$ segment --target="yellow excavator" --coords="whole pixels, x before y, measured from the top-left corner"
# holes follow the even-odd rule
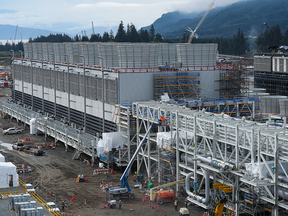
[[[232,193],[232,189],[228,186],[224,186],[223,184],[213,184],[213,188],[217,188],[220,190],[216,193],[212,193],[211,196],[210,202],[208,208],[208,215],[211,216],[221,216],[225,205],[228,200],[228,197],[226,193]]]
[[[219,191],[219,193],[213,194],[211,194],[211,201],[208,208],[208,215],[211,216],[221,216],[225,205],[227,201],[227,196],[225,192],[223,191]]]

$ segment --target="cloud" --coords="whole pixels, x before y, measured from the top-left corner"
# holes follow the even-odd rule
[[[12,13],[16,13],[18,11],[16,10],[10,10],[4,9],[0,9],[0,14]]]
[[[200,12],[206,10],[213,1],[211,0],[191,0],[187,2],[182,2],[184,3],[180,4],[177,2],[177,4],[171,4],[171,6],[170,10],[174,9],[173,8],[182,12],[188,13],[195,12]],[[217,7],[221,7],[226,6],[233,3],[241,1],[242,0],[214,0],[214,4],[213,8]]]
[[[0,10],[0,24],[4,24],[17,25],[21,27],[29,27],[71,33],[74,31],[91,29],[91,22],[93,21],[95,27],[105,27],[107,28],[118,27],[121,20],[122,20],[125,26],[129,23],[133,23],[137,29],[151,24],[162,15],[162,14],[179,10],[184,12],[203,11],[211,4],[212,0],[154,0],[112,0],[108,1],[100,0],[85,0],[81,1],[77,0],[50,0],[49,2],[45,1],[33,0],[26,1],[20,0],[15,0],[11,1],[5,1],[1,2],[1,8],[5,8],[5,9]],[[231,4],[241,0],[215,0],[215,7],[219,6],[224,6],[231,3]]]

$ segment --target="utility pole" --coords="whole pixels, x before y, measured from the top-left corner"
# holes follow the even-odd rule
[[[103,140],[103,136],[105,132],[105,109],[104,92],[104,79],[103,62],[103,57],[99,56],[97,56],[101,59],[101,63],[102,79],[102,96],[103,112],[103,119],[102,123],[103,121],[102,128],[102,138]],[[109,184],[109,170],[110,166],[109,161],[110,163],[110,156],[109,151],[108,149],[107,158],[107,165],[108,173],[107,177],[108,185],[108,201],[110,201],[110,197]]]

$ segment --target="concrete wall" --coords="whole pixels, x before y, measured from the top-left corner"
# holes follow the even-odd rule
[[[144,101],[153,100],[153,73],[120,73],[119,76],[120,77],[119,82],[119,91],[120,103],[124,103],[138,101]]]
[[[216,81],[220,79],[220,71],[218,70],[214,70],[210,71],[201,71],[200,74],[200,79],[201,97],[206,98],[219,98],[220,96],[220,92],[215,90],[219,90],[219,82]]]

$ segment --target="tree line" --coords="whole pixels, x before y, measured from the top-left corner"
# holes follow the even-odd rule
[[[192,43],[217,43],[219,53],[223,54],[248,56],[253,57],[254,53],[259,52],[269,52],[270,47],[282,45],[288,45],[288,29],[282,34],[281,28],[277,25],[271,28],[267,27],[257,38],[245,37],[243,31],[239,28],[236,35],[231,38],[218,37],[214,38],[193,38]],[[156,32],[152,24],[149,30],[141,28],[138,32],[134,24],[127,24],[126,31],[123,22],[121,21],[115,36],[111,29],[109,33],[104,31],[103,35],[97,34],[93,34],[89,37],[85,35],[80,35],[76,34],[73,38],[65,34],[51,34],[48,36],[41,36],[34,39],[30,38],[28,42],[100,42],[130,42],[132,43],[141,42],[160,43],[158,42],[169,43],[187,43],[190,35],[188,31],[185,31],[182,38],[164,39],[160,34]],[[21,50],[24,51],[22,41],[17,44],[10,44],[8,42],[4,45],[0,45],[0,51],[10,51],[11,49],[15,51]]]

